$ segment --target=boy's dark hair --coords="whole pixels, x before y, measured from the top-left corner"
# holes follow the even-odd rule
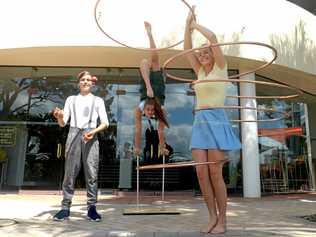
[[[88,71],[83,71],[81,72],[77,75],[78,83],[82,77],[88,75],[92,76],[91,77],[92,82],[95,83],[96,83],[98,79],[97,78],[96,76],[90,75],[92,74]]]

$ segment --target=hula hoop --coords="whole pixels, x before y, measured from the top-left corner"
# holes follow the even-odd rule
[[[186,50],[175,55],[167,60],[162,67],[164,71],[166,76],[172,79],[184,82],[190,82],[191,89],[196,84],[202,83],[221,82],[226,82],[251,83],[277,87],[295,91],[294,94],[287,95],[265,96],[248,96],[232,95],[228,95],[225,97],[230,98],[253,99],[290,99],[295,98],[303,94],[303,92],[297,88],[292,87],[290,86],[272,82],[256,81],[247,80],[239,79],[238,78],[257,71],[262,69],[272,64],[276,60],[277,56],[277,52],[275,48],[265,43],[246,41],[240,42],[232,42],[224,43],[210,44],[198,48],[194,48]],[[212,47],[230,45],[236,45],[238,44],[246,44],[257,45],[265,47],[270,49],[273,53],[273,58],[269,61],[260,66],[259,66],[254,69],[241,73],[230,76],[225,79],[197,80],[179,77],[170,74],[167,70],[168,65],[172,62],[178,57],[183,56],[192,52],[193,51],[207,48]],[[273,119],[251,120],[229,120],[232,122],[271,122],[281,120],[288,116],[287,112],[278,111],[274,109],[262,109],[253,107],[237,106],[210,106],[203,108],[195,109],[195,111],[202,110],[218,108],[227,109],[246,109],[259,111],[274,112],[282,114],[283,115]]]
[[[14,219],[8,219],[0,218],[0,228],[9,226],[13,225],[18,224],[18,221]]]
[[[215,106],[209,107],[208,105],[208,107],[196,109],[194,111],[213,109],[227,109],[252,110],[260,111],[278,113],[282,115],[280,116],[272,119],[252,120],[229,120],[232,122],[271,122],[278,121],[284,119],[289,116],[288,113],[281,111],[280,111],[273,109],[268,109],[252,107],[238,106]]]
[[[119,41],[114,38],[103,29],[98,20],[97,15],[97,10],[98,6],[101,1],[102,0],[97,0],[97,1],[94,8],[94,18],[97,25],[100,31],[107,37],[118,44],[125,47],[132,49],[146,51],[160,51],[172,48],[182,43],[184,41],[182,40],[169,46],[161,48],[151,48],[133,47]],[[188,8],[192,13],[195,17],[194,12],[192,8],[185,0],[181,0]]]
[[[193,166],[204,165],[221,163],[225,163],[229,161],[228,159],[224,159],[224,160],[215,161],[197,162],[193,161],[185,162],[179,162],[162,164],[148,165],[136,167],[136,169],[141,170],[159,169],[164,168],[175,168]]]
[[[273,53],[273,58],[269,61],[262,65],[254,69],[241,73],[234,75],[228,77],[228,79],[237,78],[253,73],[266,67],[270,65],[276,60],[277,56],[277,50],[273,47],[267,44],[258,42],[246,41],[242,41],[238,42],[232,42],[224,43],[210,44],[201,47],[189,49],[179,53],[166,60],[162,68],[165,73],[166,76],[170,78],[175,80],[187,82],[192,82],[196,80],[192,79],[189,79],[175,76],[168,73],[166,67],[177,58],[181,56],[183,56],[197,50],[204,49],[211,47],[221,46],[230,45],[237,45],[244,44],[257,45],[269,48]]]
[[[204,83],[221,82],[229,83],[230,82],[245,83],[249,83],[258,84],[283,88],[295,91],[295,94],[285,95],[265,96],[246,96],[232,95],[228,95],[225,97],[232,98],[255,99],[290,99],[298,97],[302,95],[303,93],[300,89],[292,87],[292,86],[285,85],[273,82],[257,81],[234,79],[213,79],[209,80],[196,80],[190,84],[191,89],[196,84]]]

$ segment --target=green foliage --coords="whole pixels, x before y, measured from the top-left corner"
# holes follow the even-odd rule
[[[6,151],[2,148],[0,148],[0,163],[5,162],[7,160],[7,156]]]
[[[315,67],[316,53],[316,42],[309,38],[308,34],[305,29],[306,25],[304,21],[300,20],[296,26],[294,31],[292,35],[288,34],[284,35],[276,34],[271,34],[270,39],[271,45],[276,49],[278,53],[278,57],[276,63],[303,70],[312,73],[316,73]]]

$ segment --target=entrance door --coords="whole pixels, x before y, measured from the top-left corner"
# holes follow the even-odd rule
[[[66,129],[61,129],[58,125],[53,123],[49,125],[42,123],[38,123],[32,124],[32,123],[27,126],[28,132],[28,136],[25,160],[25,165],[23,187],[35,187],[58,188],[60,187],[63,174],[64,158],[64,146],[66,138]]]
[[[167,118],[171,127],[165,130],[166,141],[173,149],[174,153],[167,162],[178,162],[192,159],[189,148],[192,123],[193,117],[192,112],[194,101],[194,97],[187,94],[188,85],[177,83],[176,84],[168,83],[166,86],[166,101],[165,108],[167,112]],[[120,86],[122,89],[118,96],[117,138],[117,157],[120,162],[120,179],[119,188],[123,189],[136,188],[136,172],[135,168],[136,164],[135,158],[133,154],[134,134],[135,130],[134,109],[139,103],[139,84],[125,84]],[[165,177],[165,186],[166,190],[175,190],[192,189],[195,184],[194,178],[194,170],[191,166],[190,168],[167,169]],[[140,188],[148,190],[161,190],[162,180],[162,169],[156,170],[140,171]],[[142,121],[142,141],[141,146],[144,147],[145,143],[145,131],[148,126],[148,121],[144,118]],[[141,165],[147,165],[141,155],[140,159]]]

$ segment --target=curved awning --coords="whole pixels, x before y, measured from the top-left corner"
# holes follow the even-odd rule
[[[137,68],[141,59],[148,56],[149,52],[135,50],[122,47],[92,46],[62,46],[60,47],[38,47],[11,49],[4,49],[0,50],[0,65],[5,66],[27,66],[60,67],[116,67]],[[260,76],[268,78],[278,82],[284,83],[302,90],[316,96],[316,75],[307,73],[276,64],[273,64],[268,67],[256,72]],[[227,56],[228,63],[230,69],[249,70],[262,65],[263,62],[237,57]],[[169,50],[162,52],[160,57],[162,63],[169,58],[179,52],[178,50]],[[186,60],[180,58],[171,66],[175,68],[190,68]]]

